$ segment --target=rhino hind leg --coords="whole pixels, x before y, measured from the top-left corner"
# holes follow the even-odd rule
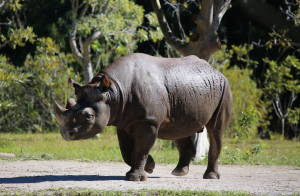
[[[224,131],[228,125],[229,123],[231,111],[230,109],[231,107],[231,100],[230,102],[231,96],[229,91],[227,95],[226,92],[224,96],[223,102],[217,110],[207,125],[206,125],[208,133],[210,145],[208,155],[208,165],[206,170],[203,176],[204,179],[219,179],[220,175],[218,171],[218,159],[221,151],[222,143],[222,136]]]
[[[118,128],[117,132],[120,149],[124,162],[130,166],[132,166],[131,161],[133,149],[133,139],[123,130],[119,130]],[[155,162],[152,156],[149,153],[145,167],[145,171],[150,174],[152,173],[155,167]]]
[[[172,172],[173,175],[178,176],[183,176],[188,174],[189,170],[189,165],[192,159],[195,157],[196,151],[195,145],[194,145],[192,137],[187,137],[175,141],[176,146],[179,152],[179,159],[178,163],[176,167]]]

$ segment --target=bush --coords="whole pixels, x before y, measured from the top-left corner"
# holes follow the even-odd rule
[[[222,72],[226,76],[229,81],[232,93],[233,100],[232,111],[232,117],[230,127],[226,130],[225,135],[229,137],[242,138],[247,138],[256,136],[258,132],[257,129],[259,126],[263,126],[266,122],[264,121],[265,117],[266,109],[261,101],[262,91],[258,89],[255,82],[251,78],[252,73],[248,68],[243,69],[231,64],[230,60],[233,55],[246,55],[247,52],[240,54],[236,51],[240,48],[236,47],[234,49],[228,50],[225,48],[214,55],[214,61],[212,64]],[[255,64],[255,62],[244,60],[249,64]],[[247,49],[244,45],[241,48],[242,51]]]
[[[9,60],[3,56],[0,57],[0,123],[1,125],[0,132],[41,132],[57,130],[57,125],[52,110],[52,100],[55,96],[61,98],[60,103],[65,102],[70,95],[72,89],[68,85],[68,77],[74,77],[74,74],[71,69],[67,67],[67,63],[72,60],[69,56],[61,52],[58,46],[49,38],[43,38],[38,40],[36,51],[34,56],[28,56],[23,66],[19,68],[9,63]]]
[[[257,135],[257,129],[260,125],[261,121],[259,120],[263,119],[264,112],[265,110],[260,100],[262,94],[261,90],[257,88],[255,82],[250,78],[251,72],[250,70],[237,68],[230,68],[223,71],[224,74],[228,79],[231,87],[233,98],[232,119],[231,124],[229,129],[226,133],[226,135],[231,137],[246,138],[252,137]]]

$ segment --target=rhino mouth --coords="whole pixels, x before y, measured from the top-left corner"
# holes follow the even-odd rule
[[[103,131],[99,129],[93,129],[89,131],[84,131],[80,132],[77,130],[72,129],[72,130],[65,131],[61,131],[61,134],[64,139],[68,141],[72,140],[76,140],[87,139],[94,137],[97,134]]]

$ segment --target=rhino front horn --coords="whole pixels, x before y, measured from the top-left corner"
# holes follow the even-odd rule
[[[62,124],[63,122],[63,116],[65,111],[67,111],[67,109],[66,109],[61,106],[55,101],[54,101],[53,105],[55,114],[58,122],[60,123],[58,124]]]

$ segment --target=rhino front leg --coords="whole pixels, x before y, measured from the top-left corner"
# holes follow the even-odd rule
[[[144,170],[148,158],[148,154],[155,141],[157,133],[157,128],[154,126],[142,123],[139,124],[134,126],[131,130],[130,132],[134,141],[133,150],[131,158],[131,167],[130,171],[126,173],[126,179],[130,181],[143,181],[147,180],[147,176]]]
[[[189,165],[191,160],[195,157],[196,151],[195,145],[194,145],[192,137],[186,137],[188,138],[183,138],[175,141],[176,146],[179,152],[179,161],[176,167],[172,172],[173,175],[178,176],[183,176],[189,173]]]
[[[117,129],[117,133],[120,149],[124,162],[130,166],[132,166],[131,161],[133,149],[134,140],[123,130],[119,129]],[[149,153],[145,167],[145,171],[151,174],[153,171],[155,167],[155,163],[154,160],[150,154]]]

